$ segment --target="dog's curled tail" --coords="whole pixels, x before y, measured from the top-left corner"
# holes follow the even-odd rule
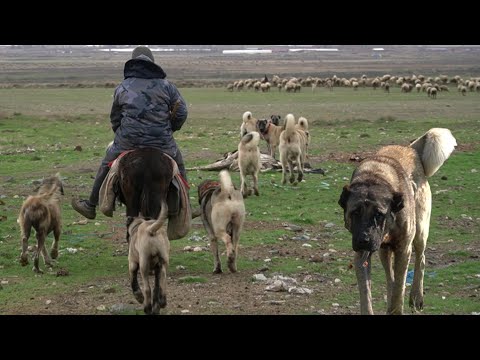
[[[242,118],[244,123],[245,123],[252,118],[253,115],[252,114],[250,111],[246,111],[243,115]]]
[[[423,165],[425,174],[428,177],[434,175],[437,171],[449,157],[457,145],[456,140],[449,129],[443,128],[433,128],[429,130],[422,136],[411,143],[410,146],[416,150],[419,155]]]
[[[228,170],[221,170],[219,174],[221,188],[221,192],[226,194],[230,194],[234,189],[234,185],[233,185],[230,174],[229,174]]]
[[[295,119],[293,115],[292,114],[288,114],[285,119],[285,135],[287,140],[290,141],[290,137],[295,134]]]
[[[244,135],[241,140],[242,145],[247,146],[247,148],[258,146],[260,141],[260,134],[257,132],[255,130]]]
[[[306,132],[308,131],[308,120],[304,117],[300,117],[298,120],[298,124],[300,128]]]
[[[168,217],[168,206],[166,201],[162,199],[161,204],[161,210],[157,220],[152,224],[149,226],[147,230],[150,236],[154,236],[159,229],[163,226]]]

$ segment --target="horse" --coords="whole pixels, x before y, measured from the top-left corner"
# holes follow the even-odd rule
[[[143,148],[125,153],[118,161],[118,188],[116,192],[120,202],[126,206],[127,224],[127,228],[135,217],[142,217],[146,219],[157,219],[161,210],[161,202],[167,203],[167,198],[172,180],[175,174],[174,169],[175,164],[173,159],[159,149],[151,148]],[[127,231],[127,241],[129,240]]]

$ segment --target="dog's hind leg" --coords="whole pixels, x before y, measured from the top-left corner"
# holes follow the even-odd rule
[[[37,273],[43,273],[43,271],[39,269],[39,261],[40,253],[42,252],[45,245],[45,240],[46,234],[43,232],[39,231],[36,235],[37,241],[37,248],[34,255],[34,266],[32,270]]]
[[[214,260],[214,268],[213,273],[219,274],[217,273],[222,273],[220,257],[219,258],[218,247],[218,242],[216,237],[212,237],[210,243],[211,250],[213,254]]]
[[[165,308],[167,304],[166,291],[166,264],[160,261],[155,268],[155,277],[153,295],[153,311],[152,309],[153,314],[159,314],[161,308]]]
[[[147,255],[140,254],[140,273],[142,277],[144,302],[143,301],[144,309],[145,313],[150,315],[152,312],[152,294],[151,287],[149,282],[150,264],[149,260]]]
[[[257,196],[259,196],[258,183],[258,173],[255,173],[251,176],[253,176],[253,182],[254,194]]]
[[[138,263],[131,261],[129,263],[129,268],[131,287],[134,295],[137,301],[141,304],[143,304],[144,300],[143,294],[139,286],[138,279],[138,272],[139,268]]]
[[[29,220],[27,219],[23,219],[22,230],[22,250],[20,258],[20,264],[25,267],[28,263],[28,240],[31,234],[31,224]]]
[[[289,180],[291,184],[292,184],[296,185],[295,180],[294,167],[293,162],[289,160],[288,163],[288,165],[290,176]]]
[[[228,264],[229,270],[233,273],[237,271],[237,265],[236,261],[238,254],[238,248],[240,233],[240,226],[237,224],[233,223],[232,225],[231,244],[231,251],[229,255],[228,256]],[[228,253],[228,246],[227,248],[227,255]]]
[[[241,189],[240,189],[244,199],[248,197],[248,186],[246,180],[246,175],[242,174],[241,175]]]
[[[303,161],[301,161],[301,157],[299,156],[297,160],[297,167],[298,175],[297,179],[299,183],[303,180],[304,171],[303,166]]]
[[[381,247],[379,250],[379,255],[380,259],[385,271],[387,284],[387,313],[390,313],[392,310],[391,305],[392,307],[392,294],[394,279],[393,266],[392,257],[393,253],[389,247]]]
[[[57,224],[54,229],[53,231],[54,233],[54,242],[53,242],[50,254],[52,259],[57,259],[58,255],[58,248],[61,230],[59,224]]]

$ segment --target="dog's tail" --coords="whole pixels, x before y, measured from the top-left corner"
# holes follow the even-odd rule
[[[304,117],[300,117],[298,120],[298,124],[301,129],[306,132],[308,131],[308,120]]]
[[[243,115],[242,118],[244,123],[245,123],[252,118],[253,115],[252,114],[250,111],[246,111]]]
[[[221,188],[221,192],[227,194],[231,194],[234,189],[235,189],[231,179],[231,177],[228,171],[229,170],[221,170],[219,174]]]
[[[154,236],[159,229],[163,226],[168,217],[168,207],[167,202],[163,199],[162,198],[161,205],[161,210],[158,219],[152,224],[147,228],[147,230],[150,236]]]
[[[254,131],[248,133],[242,137],[241,142],[241,144],[248,147],[248,148],[256,146],[260,145],[259,144],[260,139],[260,135],[258,132]]]
[[[423,135],[411,143],[410,146],[416,150],[419,155],[423,165],[425,174],[428,177],[434,175],[437,171],[449,157],[457,145],[456,139],[454,138],[449,129],[443,128],[432,128]]]
[[[289,141],[290,143],[290,139],[295,133],[295,119],[293,115],[292,114],[288,114],[285,119],[285,137],[288,143]]]

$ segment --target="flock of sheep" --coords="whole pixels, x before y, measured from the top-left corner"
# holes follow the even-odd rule
[[[427,93],[428,97],[435,99],[438,92],[450,90],[448,84],[456,84],[458,90],[462,95],[466,95],[468,91],[473,92],[480,92],[480,77],[473,77],[465,79],[457,75],[451,78],[446,75],[440,75],[436,77],[426,77],[423,75],[399,76],[393,76],[388,74],[378,77],[368,77],[364,74],[359,78],[353,77],[349,79],[345,78],[340,78],[335,75],[331,77],[322,78],[309,76],[305,78],[298,78],[294,77],[286,78],[281,78],[277,75],[272,76],[271,83],[266,76],[262,79],[254,79],[238,80],[227,85],[227,90],[232,92],[235,91],[250,90],[268,92],[272,87],[276,87],[279,91],[294,92],[301,91],[302,87],[310,87],[314,92],[317,87],[325,87],[331,91],[335,87],[350,87],[357,91],[359,87],[371,87],[375,90],[380,87],[386,92],[390,92],[390,87],[395,85],[400,87],[401,91],[406,93],[410,92],[414,89],[418,92],[422,91]]]

